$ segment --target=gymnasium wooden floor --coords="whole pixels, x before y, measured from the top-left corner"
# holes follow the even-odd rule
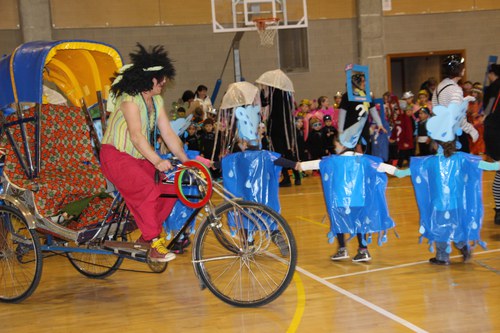
[[[388,243],[381,246],[371,245],[370,249],[373,259],[370,263],[333,262],[328,259],[338,246],[327,243],[328,224],[322,222],[325,212],[319,177],[305,177],[302,185],[280,190],[283,214],[293,229],[298,244],[299,256],[296,274],[291,284],[282,296],[267,306],[253,309],[236,308],[221,302],[207,290],[200,291],[190,261],[190,251],[169,264],[166,272],[159,274],[120,271],[105,280],[91,280],[79,274],[65,258],[57,256],[45,259],[42,279],[35,293],[21,304],[0,304],[0,333],[47,332],[249,332],[500,332],[500,226],[494,226],[491,186],[494,173],[484,173],[484,198],[485,214],[482,237],[488,244],[488,249],[476,248],[471,263],[463,264],[456,249],[452,254],[453,265],[446,267],[431,266],[427,261],[432,255],[425,244],[418,244],[418,214],[410,179],[390,179],[387,194],[391,215],[396,222],[399,239],[390,231]],[[121,268],[148,271],[147,267],[129,260]],[[352,256],[356,250],[356,240],[347,245]]]

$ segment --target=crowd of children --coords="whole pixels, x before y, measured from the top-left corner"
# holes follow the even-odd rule
[[[415,166],[410,166],[410,159],[414,156],[438,156],[428,163],[441,158],[443,147],[448,147],[447,142],[436,141],[437,134],[429,132],[428,120],[433,119],[437,122],[433,109],[433,97],[439,107],[451,103],[450,110],[459,109],[458,104],[467,105],[467,116],[459,123],[449,120],[455,132],[457,126],[463,129],[464,134],[457,137],[457,150],[481,156],[485,153],[482,97],[483,89],[481,83],[461,82],[459,77],[450,76],[438,85],[432,78],[426,81],[416,96],[409,90],[399,98],[390,92],[385,93],[378,104],[371,102],[355,102],[348,99],[347,93],[337,92],[333,97],[334,102],[331,106],[328,96],[321,96],[316,100],[303,99],[295,106],[294,115],[297,145],[294,161],[312,161],[312,175],[334,174],[344,167],[344,177],[359,178],[360,182],[367,177],[376,177],[381,184],[386,184],[385,178],[379,174],[386,172],[400,177],[428,172],[427,158],[414,161]],[[332,261],[348,258],[343,233],[358,235],[359,251],[352,261],[367,261],[371,259],[367,246],[366,234],[377,232],[384,236],[386,231],[394,225],[388,214],[377,228],[351,228],[352,211],[355,207],[363,217],[375,221],[367,212],[373,209],[365,202],[359,207],[352,198],[335,206],[335,200],[326,200],[330,177],[322,177],[325,198],[329,213],[335,215],[329,239],[337,238],[339,242],[338,252],[331,256]],[[177,109],[176,117],[183,117],[187,108],[194,114],[193,122],[181,136],[189,150],[198,150],[201,156],[215,162],[222,158],[215,129],[218,125],[211,107],[204,107],[193,98]],[[449,265],[449,242],[459,240],[458,247],[467,261],[470,257],[470,250],[465,240],[479,241],[478,236],[474,239],[455,239],[435,236],[424,231],[423,236],[436,243],[438,254],[430,263]],[[270,140],[266,134],[266,125],[262,122],[258,127],[258,140],[261,149],[268,150]],[[364,96],[364,76],[352,76],[352,85],[358,96]],[[366,162],[366,168],[359,174],[349,167],[347,156],[352,157],[357,164],[362,156]],[[294,168],[295,185],[301,185],[301,179],[305,174],[301,166]],[[463,157],[472,161],[474,166],[484,157],[467,157],[473,155],[454,155],[456,160]],[[498,164],[479,164],[479,169],[498,170]],[[377,194],[380,199],[381,207],[387,209],[383,199],[385,186]],[[357,132],[354,143],[347,133],[354,128]],[[373,159],[371,155],[384,150],[388,152]],[[460,89],[458,102],[453,99],[456,89]],[[411,167],[402,173],[396,168]],[[386,141],[376,139],[381,135],[386,135]],[[333,187],[337,191],[343,187],[336,183]],[[421,217],[422,228],[428,222]],[[345,219],[345,224],[334,225],[339,221]],[[449,138],[449,142],[454,146],[455,138]],[[468,191],[464,186],[462,195],[467,195]],[[417,170],[416,165],[420,163],[424,166]],[[439,123],[439,130],[443,131],[443,124]],[[386,145],[382,150],[376,145]],[[416,191],[420,183],[415,181]],[[436,111],[447,113],[436,107]],[[430,221],[436,225],[440,221]],[[447,84],[447,80],[456,84]],[[333,168],[326,173],[326,168]],[[360,108],[365,110],[358,114]]]
[[[435,153],[425,127],[426,120],[432,116],[432,91],[436,86],[435,80],[431,78],[422,84],[422,88],[416,96],[410,91],[405,92],[400,98],[389,92],[383,94],[381,103],[376,105],[379,114],[386,127],[388,139],[383,143],[373,139],[381,133],[377,127],[370,126],[371,139],[364,143],[362,152],[380,156],[384,161],[398,167],[408,166],[411,156],[425,156]],[[328,96],[321,96],[315,100],[303,99],[296,103],[294,113],[298,151],[295,157],[298,161],[314,160],[335,154],[334,143],[339,134],[339,122],[340,104],[343,93],[338,91],[333,97],[332,105]],[[180,137],[190,150],[200,151],[201,156],[215,161],[219,160],[221,151],[215,136],[217,127],[216,112],[207,96],[207,86],[199,85],[195,92],[187,90],[173,109],[173,118],[182,118],[193,113],[192,123]],[[468,104],[467,119],[478,132],[479,138],[475,141],[467,135],[468,144],[462,145],[461,150],[477,155],[482,155],[486,152],[483,137],[483,125],[482,102],[483,86],[478,82],[465,81],[458,84],[463,88],[464,96],[472,96],[476,99]],[[269,139],[266,133],[266,126],[263,122],[259,127],[259,133],[262,149],[269,149]],[[296,175],[295,184],[300,185],[302,180]],[[382,144],[387,146],[373,148],[375,144]],[[314,170],[311,175],[319,175],[318,171]],[[379,155],[379,151],[389,153]],[[300,177],[305,176],[305,173],[300,173]],[[367,122],[374,122],[371,118]]]

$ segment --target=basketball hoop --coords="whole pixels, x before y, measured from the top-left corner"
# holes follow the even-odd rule
[[[259,35],[261,43],[261,46],[270,47],[274,46],[274,38],[278,29],[269,29],[269,27],[276,27],[279,23],[280,18],[272,17],[269,18],[259,18],[253,20],[257,28],[257,31]]]

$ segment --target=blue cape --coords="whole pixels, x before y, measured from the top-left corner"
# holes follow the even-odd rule
[[[228,155],[222,159],[223,182],[225,189],[237,197],[246,200],[260,203],[270,207],[277,212],[280,212],[279,191],[279,178],[282,167],[274,165],[274,161],[280,157],[278,153],[262,150],[248,150]],[[230,223],[235,229],[242,228],[250,231],[255,230],[255,226],[248,219],[240,217],[237,221],[231,219],[231,214],[229,214]],[[259,227],[274,230],[276,226],[271,223],[267,226],[263,224]]]
[[[167,238],[170,239],[171,236],[171,232],[175,232],[179,231],[188,218],[194,211],[195,209],[186,206],[179,200],[177,200],[170,214],[163,224],[165,230],[167,234]],[[183,186],[183,192],[187,195],[194,195],[199,194],[198,188],[195,186]],[[194,159],[199,155],[199,151],[186,150],[186,154],[189,159]],[[171,153],[166,155],[159,155],[165,159],[171,157]],[[191,227],[191,232],[195,230],[194,223]]]
[[[377,169],[382,160],[378,157],[368,155],[348,156],[340,156],[334,155],[323,159],[320,163],[320,168],[325,202],[331,225],[328,237],[332,243],[337,233],[362,234],[378,232],[384,235],[379,240],[379,245],[386,240],[386,230],[396,226],[389,214],[385,194],[387,183],[387,177],[385,173],[378,172]]]
[[[222,159],[223,182],[226,189],[237,197],[250,201],[258,202],[270,207],[275,211],[280,212],[280,206],[278,194],[279,188],[279,178],[281,170],[281,166],[275,166],[273,162],[281,156],[276,153],[264,150],[247,150],[229,155]]]
[[[432,156],[418,157],[412,157],[410,165],[412,181],[420,214],[420,233],[431,242],[435,241],[439,242],[480,241],[479,233],[481,228],[483,212],[482,193],[482,170],[478,167],[481,157],[461,152],[457,152],[448,158],[440,154]]]

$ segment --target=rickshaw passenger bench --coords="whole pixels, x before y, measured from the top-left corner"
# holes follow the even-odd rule
[[[94,155],[88,129],[83,112],[80,108],[48,104],[43,104],[41,108],[41,136],[40,149],[41,163],[39,172],[37,177],[29,180],[9,142],[2,142],[6,149],[5,169],[4,173],[9,183],[22,190],[26,190],[32,193],[34,204],[38,213],[44,217],[50,217],[60,214],[63,207],[69,203],[88,197],[94,197],[76,221],[71,222],[68,227],[72,229],[79,229],[85,226],[96,222],[104,217],[112,201],[111,197],[102,199],[95,195],[106,191],[107,183],[101,172],[98,160]],[[34,165],[35,151],[35,130],[34,122],[28,122],[25,127],[30,149],[30,153]],[[22,155],[25,156],[20,125],[15,125],[9,128]],[[23,114],[24,118],[33,117],[36,109],[32,108]],[[6,122],[16,121],[18,117],[14,114],[7,117]]]

